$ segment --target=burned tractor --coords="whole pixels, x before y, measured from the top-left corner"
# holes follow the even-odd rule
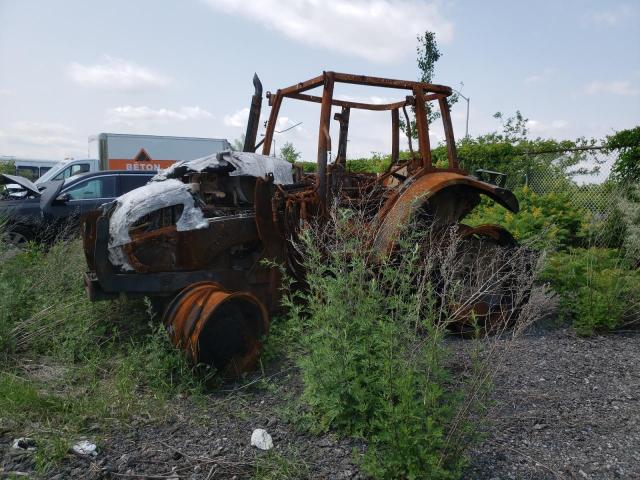
[[[291,240],[306,221],[322,221],[332,207],[367,209],[371,247],[382,255],[393,254],[404,224],[417,214],[428,214],[434,223],[443,226],[460,224],[460,235],[502,246],[515,245],[513,237],[500,226],[488,225],[472,228],[459,223],[486,195],[512,212],[518,212],[518,202],[510,191],[471,176],[459,167],[447,98],[453,91],[447,86],[325,71],[321,76],[266,94],[271,109],[263,141],[256,143],[262,102],[262,84],[254,77],[255,94],[252,99],[243,152],[228,151],[195,160],[178,163],[156,175],[149,184],[125,195],[83,220],[84,247],[89,270],[85,277],[86,290],[93,301],[127,294],[167,300],[163,318],[174,344],[183,349],[193,362],[209,364],[229,377],[256,368],[262,341],[269,328],[269,315],[278,309],[281,270],[272,265],[285,265],[292,275],[302,275]],[[269,155],[277,121],[284,99],[320,104],[316,174],[306,174],[290,163]],[[352,109],[391,112],[391,164],[383,174],[352,173],[346,160],[350,113]],[[373,104],[335,99],[334,86],[341,83],[404,90],[406,96],[395,103]],[[434,166],[429,136],[428,103],[440,110],[449,161],[445,169]],[[479,299],[468,311],[500,322],[503,301]],[[330,124],[334,107],[341,109],[333,117],[339,124],[338,149],[331,163]],[[408,136],[409,159],[400,160],[400,133]],[[412,132],[407,109],[414,111],[416,132]],[[309,94],[313,89],[322,89],[319,95]],[[401,111],[406,131],[401,132]],[[411,139],[417,137],[417,149]]]

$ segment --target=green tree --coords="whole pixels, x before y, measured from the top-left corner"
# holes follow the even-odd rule
[[[618,151],[618,158],[613,165],[611,173],[611,178],[618,182],[636,182],[640,181],[640,125],[630,129],[622,130],[612,135],[607,137],[604,143],[605,151],[609,152]]]
[[[587,175],[596,173],[603,160],[596,154],[596,150],[589,150],[599,143],[596,139],[580,138],[573,140],[561,140],[542,138],[530,138],[527,124],[528,118],[518,110],[511,117],[498,112],[492,116],[502,124],[500,129],[480,136],[459,139],[456,143],[458,160],[465,170],[472,172],[479,168],[501,172],[508,174],[510,187],[523,184],[525,178],[538,175],[547,178],[553,176],[559,179],[563,178],[572,183],[571,179],[576,175]],[[438,165],[445,165],[447,160],[447,146],[442,144],[433,149],[433,160]]]
[[[280,157],[286,160],[291,163],[295,163],[300,159],[301,153],[295,149],[294,145],[290,142],[286,142],[280,150]]]
[[[15,176],[16,171],[14,162],[10,161],[6,162],[2,161],[1,163],[0,161],[0,174],[4,174],[5,173],[10,174],[14,174]]]
[[[231,142],[231,149],[235,151],[243,151],[244,148],[245,136],[243,133],[241,136],[235,139]]]
[[[417,62],[420,73],[420,81],[428,83],[432,83],[433,76],[436,62],[440,59],[441,53],[438,48],[435,34],[434,32],[426,31],[423,36],[417,35],[418,45],[416,49],[417,53]]]
[[[442,55],[438,47],[435,32],[425,31],[424,36],[417,35],[418,44],[416,49],[417,55],[417,63],[420,74],[419,78],[421,82],[429,83],[433,83],[435,69],[435,65]],[[440,113],[432,109],[430,104],[427,102],[428,121],[432,122],[440,117]],[[454,92],[447,100],[450,107],[456,103],[459,99],[458,94]]]
[[[493,117],[501,122],[503,129],[502,133],[495,135],[501,137],[500,140],[513,143],[519,141],[523,141],[527,139],[528,133],[527,123],[529,119],[524,117],[519,110],[516,110],[515,116],[505,118],[502,112],[496,112]]]
[[[438,47],[435,33],[430,31],[425,31],[424,35],[417,35],[418,44],[416,48],[416,57],[419,74],[419,81],[432,84],[435,72],[435,65],[442,55]],[[426,102],[427,118],[430,124],[440,117],[440,112],[434,109],[431,102]],[[415,119],[415,109],[411,108],[414,113],[414,118],[410,121],[412,137],[417,139],[417,131]],[[450,107],[456,103],[459,99],[458,93],[453,93],[447,100]],[[406,130],[406,124],[401,120],[401,129]]]

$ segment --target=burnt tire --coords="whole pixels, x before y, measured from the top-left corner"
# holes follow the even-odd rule
[[[529,290],[523,286],[523,281],[532,270],[522,249],[508,231],[496,225],[484,225],[473,227],[461,224],[444,227],[426,239],[422,246],[424,256],[430,255],[437,259],[431,271],[431,282],[440,311],[439,321],[451,332],[467,337],[480,336],[499,332],[515,324],[522,308],[529,296]]]
[[[461,284],[469,290],[460,297],[467,299],[465,304],[450,316],[448,326],[451,331],[468,337],[499,333],[517,323],[523,305],[529,300],[530,288],[527,282],[532,270],[528,257],[509,233],[497,226],[493,226],[493,231],[489,233],[481,227],[471,228],[463,226],[463,237],[461,241],[460,278]]]

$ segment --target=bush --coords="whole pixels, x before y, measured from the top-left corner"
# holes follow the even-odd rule
[[[618,205],[624,224],[625,237],[622,242],[622,245],[625,257],[631,265],[640,268],[640,186],[633,186],[626,189],[626,195],[621,198]]]
[[[302,293],[290,293],[284,300],[290,314],[289,325],[299,325],[301,348],[297,358],[304,385],[303,400],[316,428],[364,438],[368,441],[368,449],[363,461],[363,470],[376,478],[458,478],[465,463],[464,449],[474,437],[468,415],[478,410],[482,390],[490,374],[474,376],[469,385],[455,385],[446,366],[447,352],[442,341],[450,319],[443,304],[462,305],[478,293],[463,288],[455,266],[456,248],[448,244],[440,251],[434,246],[428,253],[417,245],[417,239],[405,236],[403,255],[386,260],[380,259],[367,245],[364,225],[354,212],[339,212],[333,216],[327,229],[307,228],[302,232],[299,248],[303,253],[308,289]],[[440,285],[448,285],[450,289],[434,287],[432,280],[438,277]],[[471,265],[465,264],[460,269],[471,269]],[[429,232],[423,232],[425,238],[431,238]]]
[[[413,477],[446,478],[459,471],[463,461],[446,442],[446,427],[454,417],[459,400],[448,388],[448,375],[441,362],[441,333],[433,328],[433,317],[419,323],[415,310],[417,298],[412,298],[408,288],[412,279],[409,268],[403,268],[401,273],[390,265],[380,277],[374,276],[358,241],[344,239],[329,253],[330,257],[325,264],[315,239],[307,230],[302,238],[307,256],[307,280],[311,289],[297,298],[294,303],[304,302],[307,308],[291,310],[305,316],[295,319],[304,323],[302,342],[306,353],[299,358],[304,384],[303,400],[310,406],[321,430],[332,428],[343,434],[365,437],[371,442],[364,466],[367,472],[380,478]],[[431,334],[425,342],[417,343],[415,328],[427,328]],[[396,283],[395,294],[388,291]]]
[[[371,156],[366,158],[348,159],[346,163],[346,167],[347,171],[357,173],[376,173],[380,174],[385,172],[391,163],[391,155],[385,155],[373,152]],[[305,173],[312,173],[316,172],[317,168],[316,162],[297,162],[297,165],[301,165]],[[400,160],[410,160],[410,151],[400,151],[399,156]],[[446,155],[443,160],[438,166],[445,167],[447,163]],[[434,163],[436,162],[436,158],[434,156]]]
[[[390,164],[391,160],[390,155],[384,156],[374,153],[371,158],[349,159],[347,162],[346,167],[348,171],[356,173],[383,173]],[[304,173],[314,173],[317,169],[317,164],[314,162],[297,162],[298,165],[302,166]]]
[[[561,192],[542,194],[537,194],[526,186],[518,189],[514,192],[520,203],[520,210],[517,214],[513,214],[501,206],[488,199],[483,199],[481,205],[466,218],[463,222],[473,226],[488,223],[501,225],[511,232],[518,241],[526,241],[531,246],[537,249],[566,249],[570,247],[583,245],[587,237],[592,216],[589,211],[574,204],[571,193]]]
[[[490,133],[482,136],[461,138],[456,142],[457,156],[461,167],[472,173],[479,168],[506,173],[508,183],[511,187],[522,186],[526,180],[552,175],[557,178],[569,181],[574,172],[588,173],[588,170],[579,167],[592,157],[592,152],[569,150],[575,147],[587,147],[595,145],[596,141],[580,138],[575,140],[529,139],[526,131],[518,133],[514,131],[502,133]],[[433,159],[442,163],[446,158],[446,145],[442,144],[433,149]]]
[[[640,272],[628,267],[618,250],[597,248],[573,249],[567,252],[551,254],[540,277],[544,281],[548,281],[560,297],[560,313],[562,318],[571,319],[576,332],[582,335],[590,335],[597,332],[611,331],[638,320],[640,313]]]

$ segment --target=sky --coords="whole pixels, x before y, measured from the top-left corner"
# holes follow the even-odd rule
[[[469,0],[182,0],[0,0],[0,155],[55,159],[87,157],[88,136],[103,132],[172,135],[238,139],[245,130],[254,72],[261,78],[265,91],[286,87],[329,70],[404,79],[417,79],[416,35],[434,30],[442,54],[433,82],[452,86],[470,98],[469,133],[476,136],[500,128],[492,115],[499,110],[508,116],[519,110],[529,119],[530,136],[555,138],[600,137],[640,124],[640,1],[540,0],[536,2],[487,0],[482,2]],[[284,100],[277,130],[301,124],[274,137],[276,150],[291,141],[307,160],[315,161],[319,118],[319,105]],[[376,152],[389,153],[391,140],[389,112],[352,112],[348,157],[355,158]],[[339,85],[334,94],[339,98],[382,102],[402,99],[406,92]],[[460,101],[451,111],[457,138],[465,134],[466,102]],[[442,129],[433,127],[432,142],[442,141]],[[332,136],[337,145],[337,122],[332,122]],[[268,115],[267,101],[263,101],[263,121]]]

